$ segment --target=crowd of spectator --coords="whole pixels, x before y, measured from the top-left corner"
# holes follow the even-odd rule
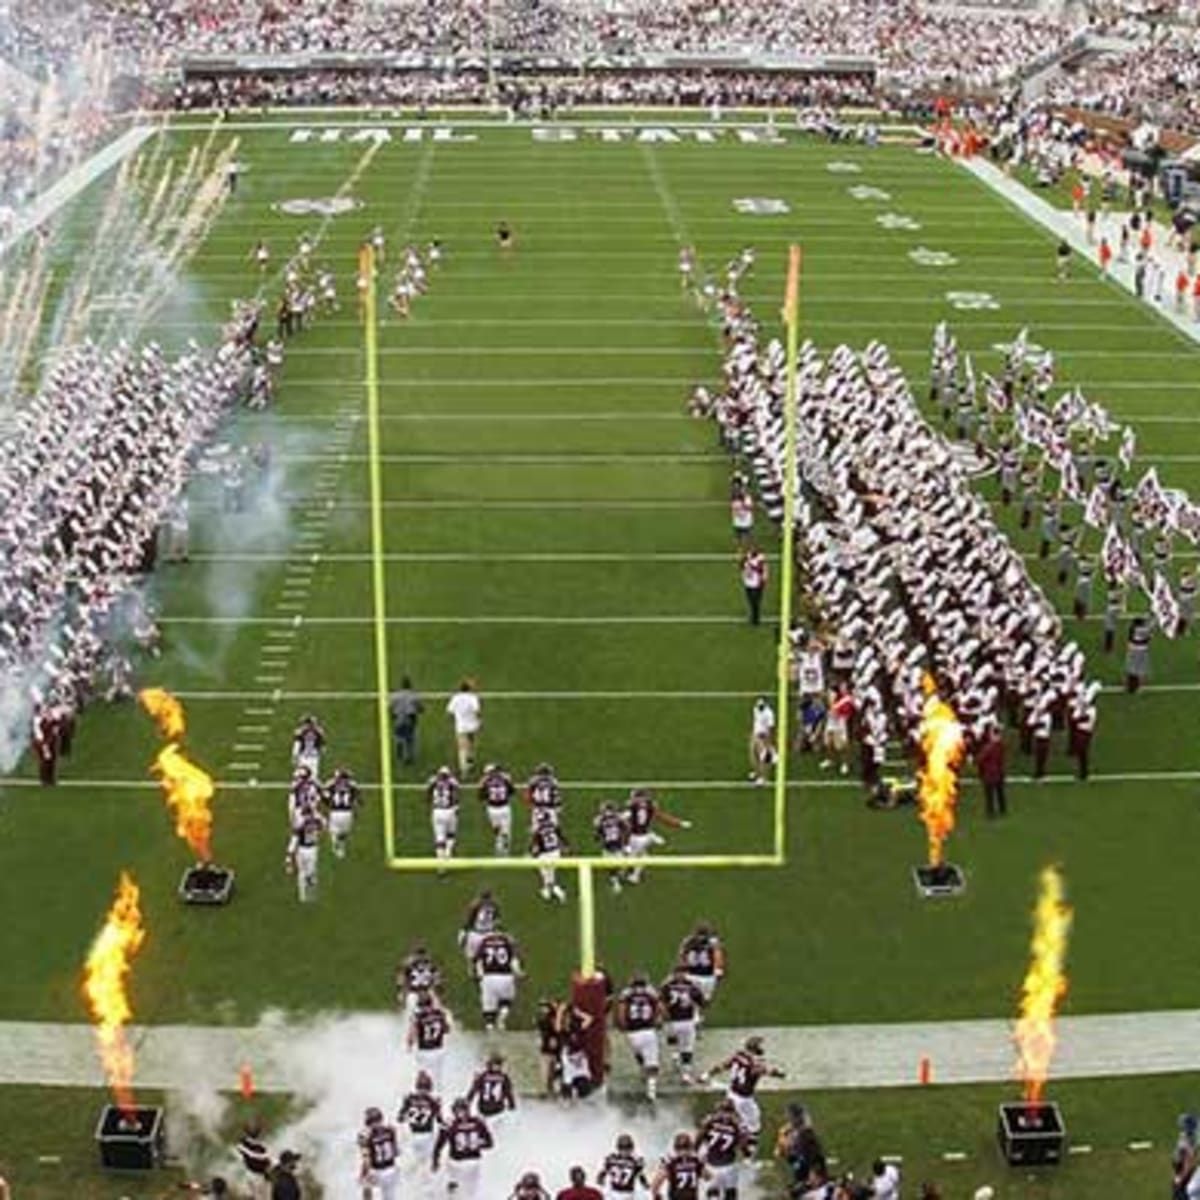
[[[660,71],[608,71],[569,75],[554,73],[500,79],[496,89],[496,102],[517,115],[544,115],[583,106],[615,105],[722,108],[769,105],[785,109],[878,105],[881,101],[869,73],[788,75],[764,72]],[[271,106],[385,105],[433,108],[450,105],[482,105],[490,100],[486,70],[474,68],[446,77],[416,70],[385,74],[328,70],[286,74],[267,72],[198,76],[176,85],[170,99],[178,110],[219,109]]]
[[[966,98],[1009,91],[1029,62],[1047,59],[1078,34],[1078,24],[1124,36],[1130,47],[1060,73],[1046,86],[1045,101],[1185,131],[1200,128],[1200,39],[1193,0],[1149,6],[1126,1],[1070,8],[1068,18],[1050,17],[1037,6],[984,9],[919,3],[915,0],[671,0],[665,4],[633,0],[618,6],[550,0],[402,0],[398,2],[334,0],[173,0],[158,2],[0,0],[0,205],[17,206],[111,132],[113,112],[130,107],[199,109],[348,104],[423,107],[496,102],[516,115],[542,115],[585,105],[823,108],[908,105],[947,92]],[[196,60],[245,54],[284,56],[343,54],[391,58],[387,66],[331,67],[328,63],[222,73],[197,67]],[[840,56],[863,61],[863,69],[831,75],[818,62]],[[774,56],[787,70],[750,69],[754,56]],[[725,57],[723,66],[694,61],[704,55]]]
[[[1137,120],[1147,120],[1166,127],[1187,130],[1200,129],[1200,31],[1194,28],[1179,27],[1161,30],[1127,53],[1103,57],[1055,80],[1047,90],[1046,99],[1052,103],[1066,104],[1113,116]]]

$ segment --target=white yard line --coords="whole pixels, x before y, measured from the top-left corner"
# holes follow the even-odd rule
[[[451,465],[466,463],[478,466],[503,465],[582,465],[645,464],[658,465],[670,463],[702,464],[729,463],[729,455],[722,453],[693,452],[673,453],[500,453],[430,453],[382,453],[377,457],[382,464]],[[282,453],[275,456],[276,462],[300,464],[328,461],[330,456],[321,454],[292,454]],[[338,455],[338,460],[356,464],[370,463],[371,456],[366,454]],[[304,522],[314,529],[327,523],[328,517],[323,516]]]
[[[614,701],[706,701],[755,698],[763,693],[760,689],[699,690],[626,690],[614,689],[541,691],[531,690],[484,691],[484,699],[509,702]],[[370,700],[377,694],[369,690],[304,690],[266,693],[259,691],[229,690],[184,690],[176,692],[180,699],[193,702],[253,701],[260,700],[306,702]],[[1200,691],[1200,682],[1144,684],[1138,694],[1188,694]],[[1126,695],[1123,685],[1113,684],[1101,688],[1104,696]],[[428,699],[445,700],[454,692],[434,689],[423,693]]]
[[[627,614],[586,616],[547,616],[526,614],[498,615],[456,615],[440,616],[388,615],[383,620],[390,625],[568,625],[714,625],[747,624],[746,616],[720,615]],[[268,625],[281,623],[292,618],[273,617],[161,616],[160,625],[215,626]],[[300,623],[306,626],[344,625],[373,625],[375,620],[374,616],[309,616]],[[282,604],[276,608],[287,610],[297,606]]]
[[[524,376],[441,378],[415,378],[380,380],[380,387],[385,390],[402,388],[417,391],[445,388],[459,388],[470,391],[491,388],[516,388],[525,391],[536,389],[592,388],[659,387],[672,384],[684,389],[715,378],[720,370],[715,362],[709,370],[688,375],[585,376]],[[1134,391],[1195,391],[1199,385],[1196,381],[1182,380],[1160,381],[1076,378],[1071,381],[1079,386]],[[362,379],[343,375],[323,376],[308,375],[302,378],[287,380],[289,390],[297,387],[340,388],[360,388],[365,385]],[[684,394],[681,390],[681,409]]]
[[[538,345],[510,345],[501,347],[485,345],[473,346],[411,346],[383,348],[378,351],[381,358],[442,357],[464,358],[481,357],[490,359],[508,357],[539,358],[594,358],[612,357],[624,359],[664,357],[694,360],[697,352],[694,346],[622,346],[598,345],[569,347]],[[1060,364],[1072,359],[1179,360],[1179,349],[1158,350],[1154,349],[1139,350],[1067,349],[1056,347],[1054,356]],[[312,347],[289,351],[289,358],[346,356],[357,359],[359,352],[350,347]],[[892,356],[928,358],[930,351],[927,347],[889,347]]]
[[[596,552],[494,553],[388,552],[381,556],[384,561],[407,563],[585,563],[654,562],[681,563],[712,562],[730,563],[737,560],[737,552],[732,548],[727,552]],[[241,562],[254,563],[291,561],[287,555],[230,554],[192,554],[190,561],[194,563],[217,562],[230,563]],[[371,563],[374,557],[369,553],[338,553],[322,553],[322,561],[328,563]]]

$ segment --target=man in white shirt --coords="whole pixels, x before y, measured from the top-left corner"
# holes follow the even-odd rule
[[[477,734],[481,726],[481,703],[470,679],[463,679],[458,691],[451,696],[445,710],[453,719],[460,779],[468,777],[473,770]]]
[[[775,713],[765,697],[759,697],[755,702],[752,714],[752,725],[750,743],[750,779],[759,786],[765,782],[767,774],[775,763]]]

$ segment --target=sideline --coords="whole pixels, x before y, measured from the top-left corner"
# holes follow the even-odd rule
[[[1063,239],[1096,270],[1098,243],[1089,245],[1083,224],[1072,211],[1058,208],[1029,190],[1026,186],[987,161],[977,158],[955,160],[986,187],[1014,206],[1029,220],[1056,238]],[[1189,342],[1200,344],[1200,323],[1191,318],[1188,311],[1178,312],[1173,308],[1174,281],[1184,257],[1183,253],[1167,247],[1168,230],[1157,220],[1154,224],[1155,254],[1163,265],[1167,303],[1159,304],[1143,298],[1139,304],[1169,324]],[[1119,262],[1115,257],[1105,278],[1111,285],[1137,299],[1134,284],[1134,264]],[[1115,255],[1118,249],[1120,222],[1126,214],[1121,211],[1097,217],[1096,232],[1097,238],[1108,236]],[[1052,255],[1048,251],[1046,280],[1049,287],[1054,288]],[[1121,357],[1124,352],[1114,352],[1113,357]],[[1191,297],[1185,308],[1191,309]]]
[[[706,1029],[697,1058],[706,1067],[735,1051],[750,1034],[763,1036],[768,1055],[788,1071],[785,1080],[763,1079],[763,1090],[910,1086],[917,1083],[921,1058],[929,1058],[936,1083],[1000,1083],[1014,1078],[1013,1022],[1007,1018],[981,1020]],[[347,1014],[323,1014],[291,1022],[269,1013],[254,1027],[161,1025],[131,1027],[130,1039],[136,1053],[138,1088],[173,1089],[210,1085],[232,1090],[242,1063],[251,1064],[258,1089],[270,1092],[304,1092],[308,1079],[294,1052],[297,1037],[318,1044]],[[1055,1022],[1058,1039],[1052,1073],[1054,1079],[1164,1074],[1200,1070],[1200,1009],[1062,1017]],[[90,1024],[0,1022],[0,1083],[101,1087],[105,1085]],[[537,1092],[540,1082],[536,1038],[530,1030],[493,1034],[523,1093]],[[622,1037],[613,1037],[615,1089],[636,1088],[636,1070]],[[355,1018],[371,1023],[392,1046],[402,1045],[399,1017],[375,1013]],[[674,1090],[669,1070],[663,1078],[664,1091]]]
[[[15,215],[12,232],[8,239],[0,242],[0,259],[17,246],[25,237],[113,167],[138,150],[157,130],[152,126],[136,125],[82,163],[72,169]]]

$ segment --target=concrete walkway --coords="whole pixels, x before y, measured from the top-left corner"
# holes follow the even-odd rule
[[[1002,1082],[1013,1078],[1012,1025],[1007,1019],[952,1022],[713,1029],[703,1033],[698,1062],[711,1067],[754,1031],[765,1038],[768,1055],[787,1069],[787,1079],[764,1081],[764,1087],[795,1089],[904,1086],[916,1083],[921,1056],[930,1057],[934,1083]],[[259,1090],[302,1092],[310,1085],[315,1061],[335,1070],[347,1047],[382,1065],[403,1062],[400,1019],[384,1015],[329,1014],[299,1021],[269,1013],[256,1027],[156,1026],[131,1028],[138,1087],[170,1089],[198,1086],[234,1089],[241,1063],[251,1066]],[[1059,1023],[1060,1042],[1051,1069],[1054,1078],[1136,1075],[1200,1070],[1200,1010],[1064,1017]],[[0,1022],[0,1083],[103,1086],[91,1027],[83,1024]],[[536,1091],[539,1080],[535,1040],[530,1032],[510,1032],[486,1043],[502,1048],[523,1091]],[[451,1075],[466,1078],[483,1055],[483,1035],[452,1034]],[[615,1038],[614,1086],[634,1086],[634,1067],[621,1038]]]
[[[1129,213],[1114,211],[1096,218],[1096,244],[1089,244],[1083,219],[1070,210],[1058,208],[990,162],[980,158],[957,160],[961,166],[1018,209],[1030,220],[1058,238],[1065,239],[1072,248],[1094,265],[1098,264],[1098,246],[1101,237],[1108,237],[1115,254],[1118,250],[1120,226]],[[1193,319],[1190,295],[1184,312],[1176,312],[1174,305],[1174,288],[1176,276],[1184,262],[1184,254],[1168,246],[1169,230],[1160,222],[1154,221],[1154,255],[1165,268],[1164,285],[1165,303],[1158,304],[1149,298],[1140,302],[1159,315],[1190,341],[1200,344],[1200,323]],[[1113,285],[1134,296],[1134,262],[1120,263],[1114,258],[1107,276]],[[1046,259],[1046,279],[1052,284],[1054,267],[1052,254],[1048,248]]]

